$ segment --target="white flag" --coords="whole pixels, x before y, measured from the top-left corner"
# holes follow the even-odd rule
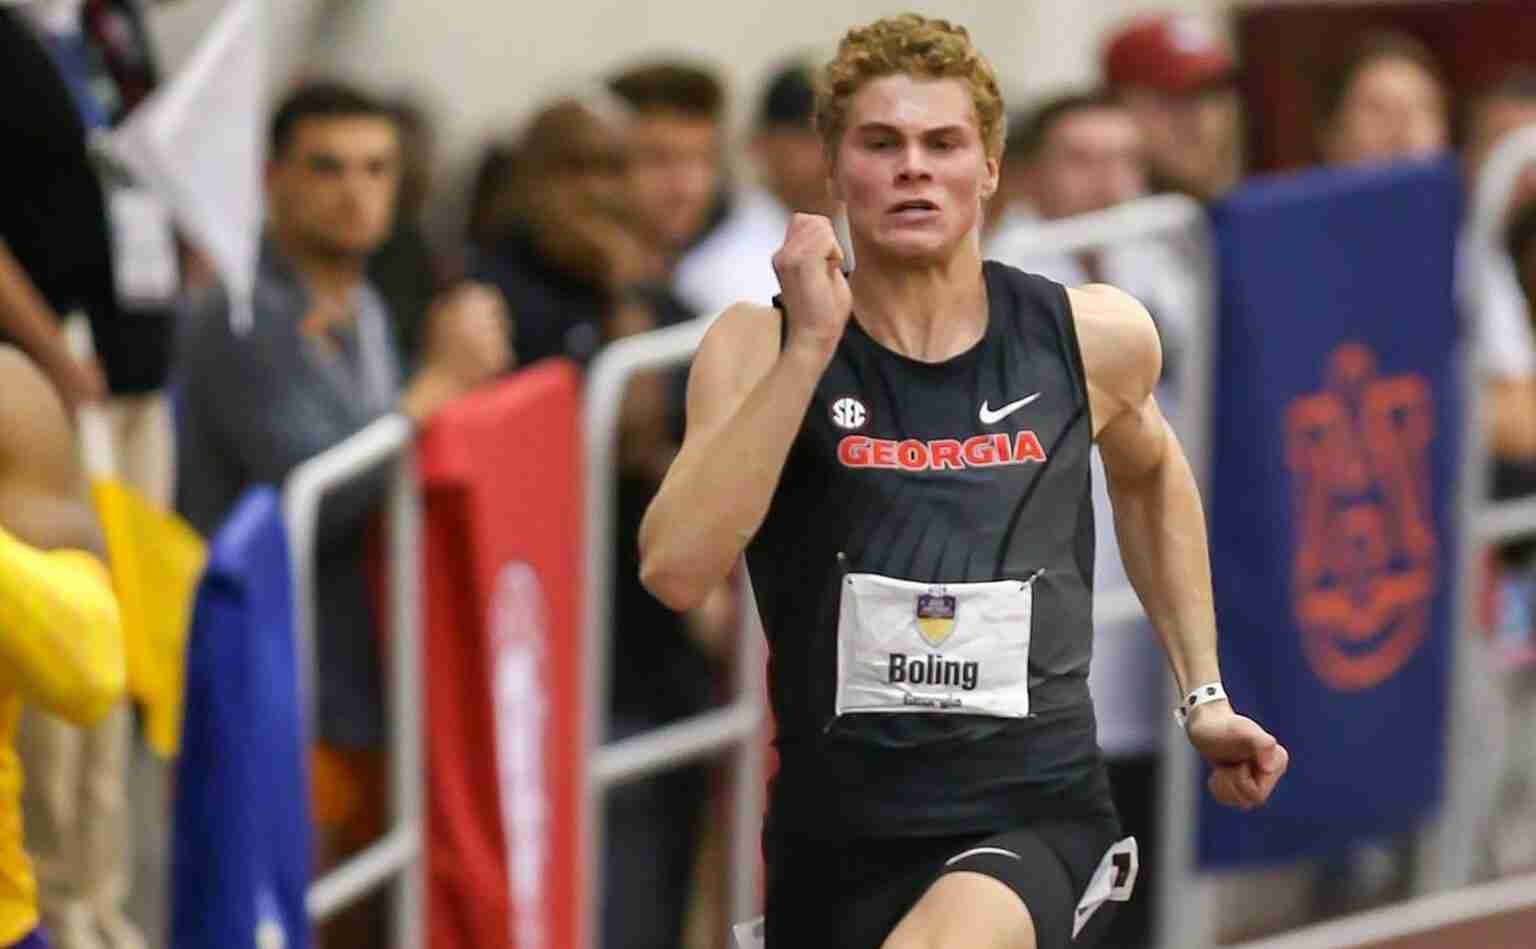
[[[237,332],[248,330],[263,224],[262,173],[265,151],[265,82],[270,43],[261,0],[230,0],[182,70],[147,97],[105,140],[106,148],[164,201],[186,235],[206,254],[221,278],[231,303],[231,319]]]

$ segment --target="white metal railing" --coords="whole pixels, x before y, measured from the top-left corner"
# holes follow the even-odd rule
[[[1214,330],[1214,273],[1204,208],[1192,199],[1176,194],[1142,198],[1103,211],[1042,223],[1027,239],[1010,240],[1002,263],[1025,262],[1034,255],[1070,253],[1132,241],[1155,239],[1186,241],[1195,255],[1189,262],[1195,272],[1190,289],[1195,293],[1184,357],[1175,365],[1176,385],[1181,404],[1178,428],[1180,439],[1204,496],[1209,497],[1210,471],[1209,443],[1211,370],[1210,351]],[[1146,855],[1161,881],[1155,915],[1158,946],[1194,949],[1215,944],[1211,882],[1195,873],[1194,848],[1199,787],[1189,780],[1196,763],[1196,753],[1176,728],[1169,726],[1171,739],[1164,742],[1162,757],[1161,853]],[[1141,605],[1133,593],[1095,599],[1095,630],[1142,617]],[[1176,685],[1167,677],[1164,685],[1168,708],[1177,704]]]
[[[581,949],[598,946],[600,896],[603,891],[604,796],[609,788],[729,748],[733,748],[732,857],[732,919],[741,920],[756,914],[757,893],[754,875],[763,802],[762,751],[758,739],[766,708],[763,674],[763,639],[749,592],[738,634],[736,695],[727,706],[605,745],[611,640],[613,629],[612,602],[617,459],[616,442],[622,403],[628,383],[637,373],[667,369],[686,363],[693,356],[710,322],[706,318],[616,341],[601,351],[588,370],[584,411],[586,484],[584,636],[584,730],[588,770],[581,810],[581,865],[584,869],[581,908],[584,919]]]
[[[1243,944],[1242,949],[1365,949],[1382,946],[1387,941],[1419,936],[1455,926],[1530,908],[1536,891],[1536,873],[1475,887],[1420,897],[1407,902],[1304,928],[1282,935]]]
[[[320,507],[327,493],[393,460],[388,548],[391,617],[389,751],[391,794],[391,827],[381,839],[310,885],[306,909],[312,922],[328,918],[393,877],[401,878],[394,895],[395,943],[404,949],[424,948],[424,768],[421,721],[425,710],[421,660],[422,638],[421,559],[421,500],[411,454],[411,425],[403,416],[389,415],[294,469],[284,486],[284,515],[288,533],[294,585],[295,636],[306,737],[313,735],[316,721],[316,681],[315,548]]]

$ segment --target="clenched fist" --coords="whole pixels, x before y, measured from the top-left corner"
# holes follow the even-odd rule
[[[1207,784],[1214,797],[1223,804],[1243,810],[1255,809],[1266,801],[1288,766],[1289,754],[1282,745],[1255,722],[1234,712],[1226,701],[1198,707],[1192,711],[1188,729],[1188,738],[1212,769]]]
[[[453,401],[507,368],[512,357],[508,319],[503,299],[497,290],[481,284],[465,283],[448,292],[433,304],[427,315],[424,361],[401,397],[399,409],[418,422],[424,422],[446,403]]]
[[[483,284],[465,283],[450,291],[434,303],[428,315],[428,331],[425,363],[431,370],[439,371],[465,389],[472,388],[506,369],[511,359],[508,323],[505,305],[499,291]]]
[[[841,267],[843,256],[830,220],[825,216],[796,213],[791,219],[783,245],[771,260],[779,281],[786,310],[787,346],[807,348],[829,359],[836,348],[851,314],[852,300],[851,290]]]

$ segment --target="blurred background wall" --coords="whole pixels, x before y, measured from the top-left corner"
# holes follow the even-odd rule
[[[1090,81],[1096,76],[1098,39],[1123,18],[1145,11],[1225,12],[1232,0],[949,0],[943,3],[894,4],[886,0],[713,0],[585,0],[581,3],[535,3],[531,0],[268,0],[277,41],[273,77],[279,88],[292,78],[297,62],[363,82],[382,92],[428,90],[425,105],[438,123],[439,195],[450,205],[478,148],[491,135],[515,130],[532,105],[632,60],[638,47],[653,55],[675,52],[694,55],[722,70],[732,94],[732,125],[739,130],[751,114],[751,98],[780,59],[799,50],[825,57],[848,26],[909,9],[950,18],[967,26],[1001,74],[1005,94],[1014,108],[1065,85]],[[181,62],[220,8],[223,0],[170,0],[154,24],[169,69]]]

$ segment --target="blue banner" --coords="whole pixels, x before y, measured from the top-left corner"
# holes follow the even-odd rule
[[[176,776],[172,854],[171,949],[224,949],[240,946],[304,949],[310,944],[305,899],[310,873],[310,827],[295,660],[289,560],[279,501],[271,488],[257,488],[246,495],[212,543],[208,567],[197,592],[188,647],[184,723]]]
[[[1448,683],[1448,640],[1454,618],[1456,476],[1463,424],[1452,274],[1461,198],[1457,169],[1448,161],[1360,170],[1318,172],[1250,184],[1214,209],[1221,300],[1215,352],[1211,543],[1223,676],[1236,706],[1276,735],[1291,751],[1291,768],[1264,809],[1245,814],[1224,809],[1202,792],[1198,861],[1206,870],[1334,854],[1358,841],[1411,830],[1435,807],[1441,792]]]

